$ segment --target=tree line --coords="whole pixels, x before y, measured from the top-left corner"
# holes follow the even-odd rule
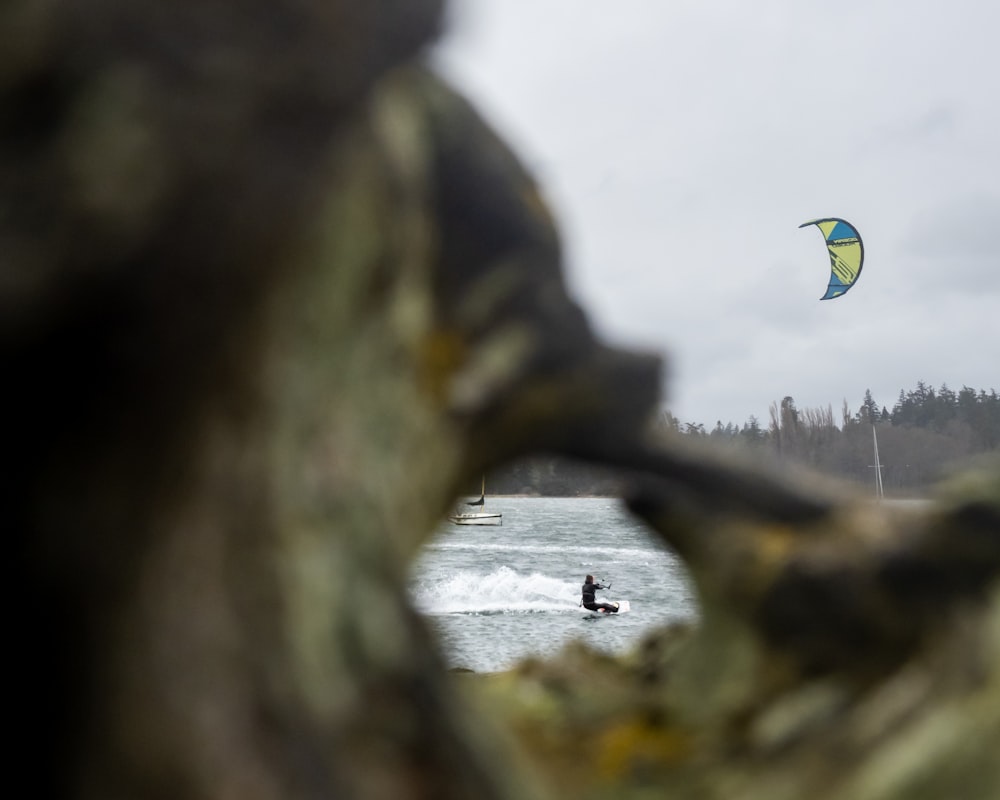
[[[862,484],[875,482],[874,444],[877,439],[884,491],[901,495],[921,493],[952,471],[982,455],[1000,449],[1000,398],[995,390],[978,390],[964,385],[957,393],[944,384],[937,390],[920,380],[914,389],[900,392],[891,410],[878,402],[867,389],[859,407],[853,411],[845,400],[836,420],[831,406],[819,409],[798,409],[792,396],[785,396],[780,403],[772,403],[766,427],[753,416],[742,427],[718,424],[709,432],[699,425],[682,424],[668,415],[663,424],[682,435],[704,437],[730,447],[743,447],[772,454],[778,458],[803,464],[818,472]]]
[[[964,385],[957,393],[944,384],[938,390],[920,380],[911,391],[901,390],[892,407],[879,403],[867,389],[858,408],[851,408],[845,398],[837,416],[832,407],[799,409],[791,395],[771,404],[766,423],[751,415],[742,426],[718,421],[712,430],[699,423],[681,422],[668,410],[657,423],[671,435],[701,439],[720,447],[747,451],[806,466],[814,471],[862,485],[875,485],[874,443],[877,438],[882,484],[887,495],[910,496],[922,494],[943,477],[980,456],[1000,450],[1000,397],[995,389],[979,390]],[[614,478],[598,468],[543,458],[520,461],[490,476],[490,494],[534,494],[554,496],[611,495],[619,490]]]

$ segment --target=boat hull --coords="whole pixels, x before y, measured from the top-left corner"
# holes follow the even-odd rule
[[[502,514],[498,513],[462,513],[450,515],[449,519],[453,524],[460,525],[502,525]]]

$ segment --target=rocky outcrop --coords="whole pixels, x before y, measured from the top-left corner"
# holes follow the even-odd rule
[[[558,797],[653,796],[654,791],[681,798],[891,798],[994,797],[1000,788],[1000,769],[993,754],[1000,739],[1000,588],[996,580],[1000,550],[1000,465],[993,463],[945,487],[934,506],[906,511],[841,496],[822,513],[789,521],[786,507],[726,509],[698,489],[642,479],[629,503],[685,558],[697,588],[701,611],[698,623],[652,633],[626,658],[616,659],[575,647],[547,663],[530,662],[506,674],[463,679],[466,691],[490,713],[508,718]],[[728,463],[716,472],[738,480],[739,467]],[[803,496],[822,497],[821,490],[802,485]],[[782,476],[783,489],[796,492],[794,479]]]

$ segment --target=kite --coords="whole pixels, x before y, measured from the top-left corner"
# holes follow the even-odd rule
[[[860,276],[864,259],[864,250],[861,238],[856,228],[845,220],[837,218],[822,218],[803,223],[800,228],[815,224],[824,235],[830,257],[831,273],[828,288],[821,300],[833,299],[844,294],[853,286]]]

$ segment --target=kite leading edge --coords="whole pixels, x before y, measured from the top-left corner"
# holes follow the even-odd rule
[[[861,238],[856,228],[845,220],[838,218],[822,218],[803,223],[800,228],[815,225],[820,229],[824,236],[830,257],[831,273],[828,288],[821,300],[833,299],[846,293],[860,277],[864,259],[864,250]]]

